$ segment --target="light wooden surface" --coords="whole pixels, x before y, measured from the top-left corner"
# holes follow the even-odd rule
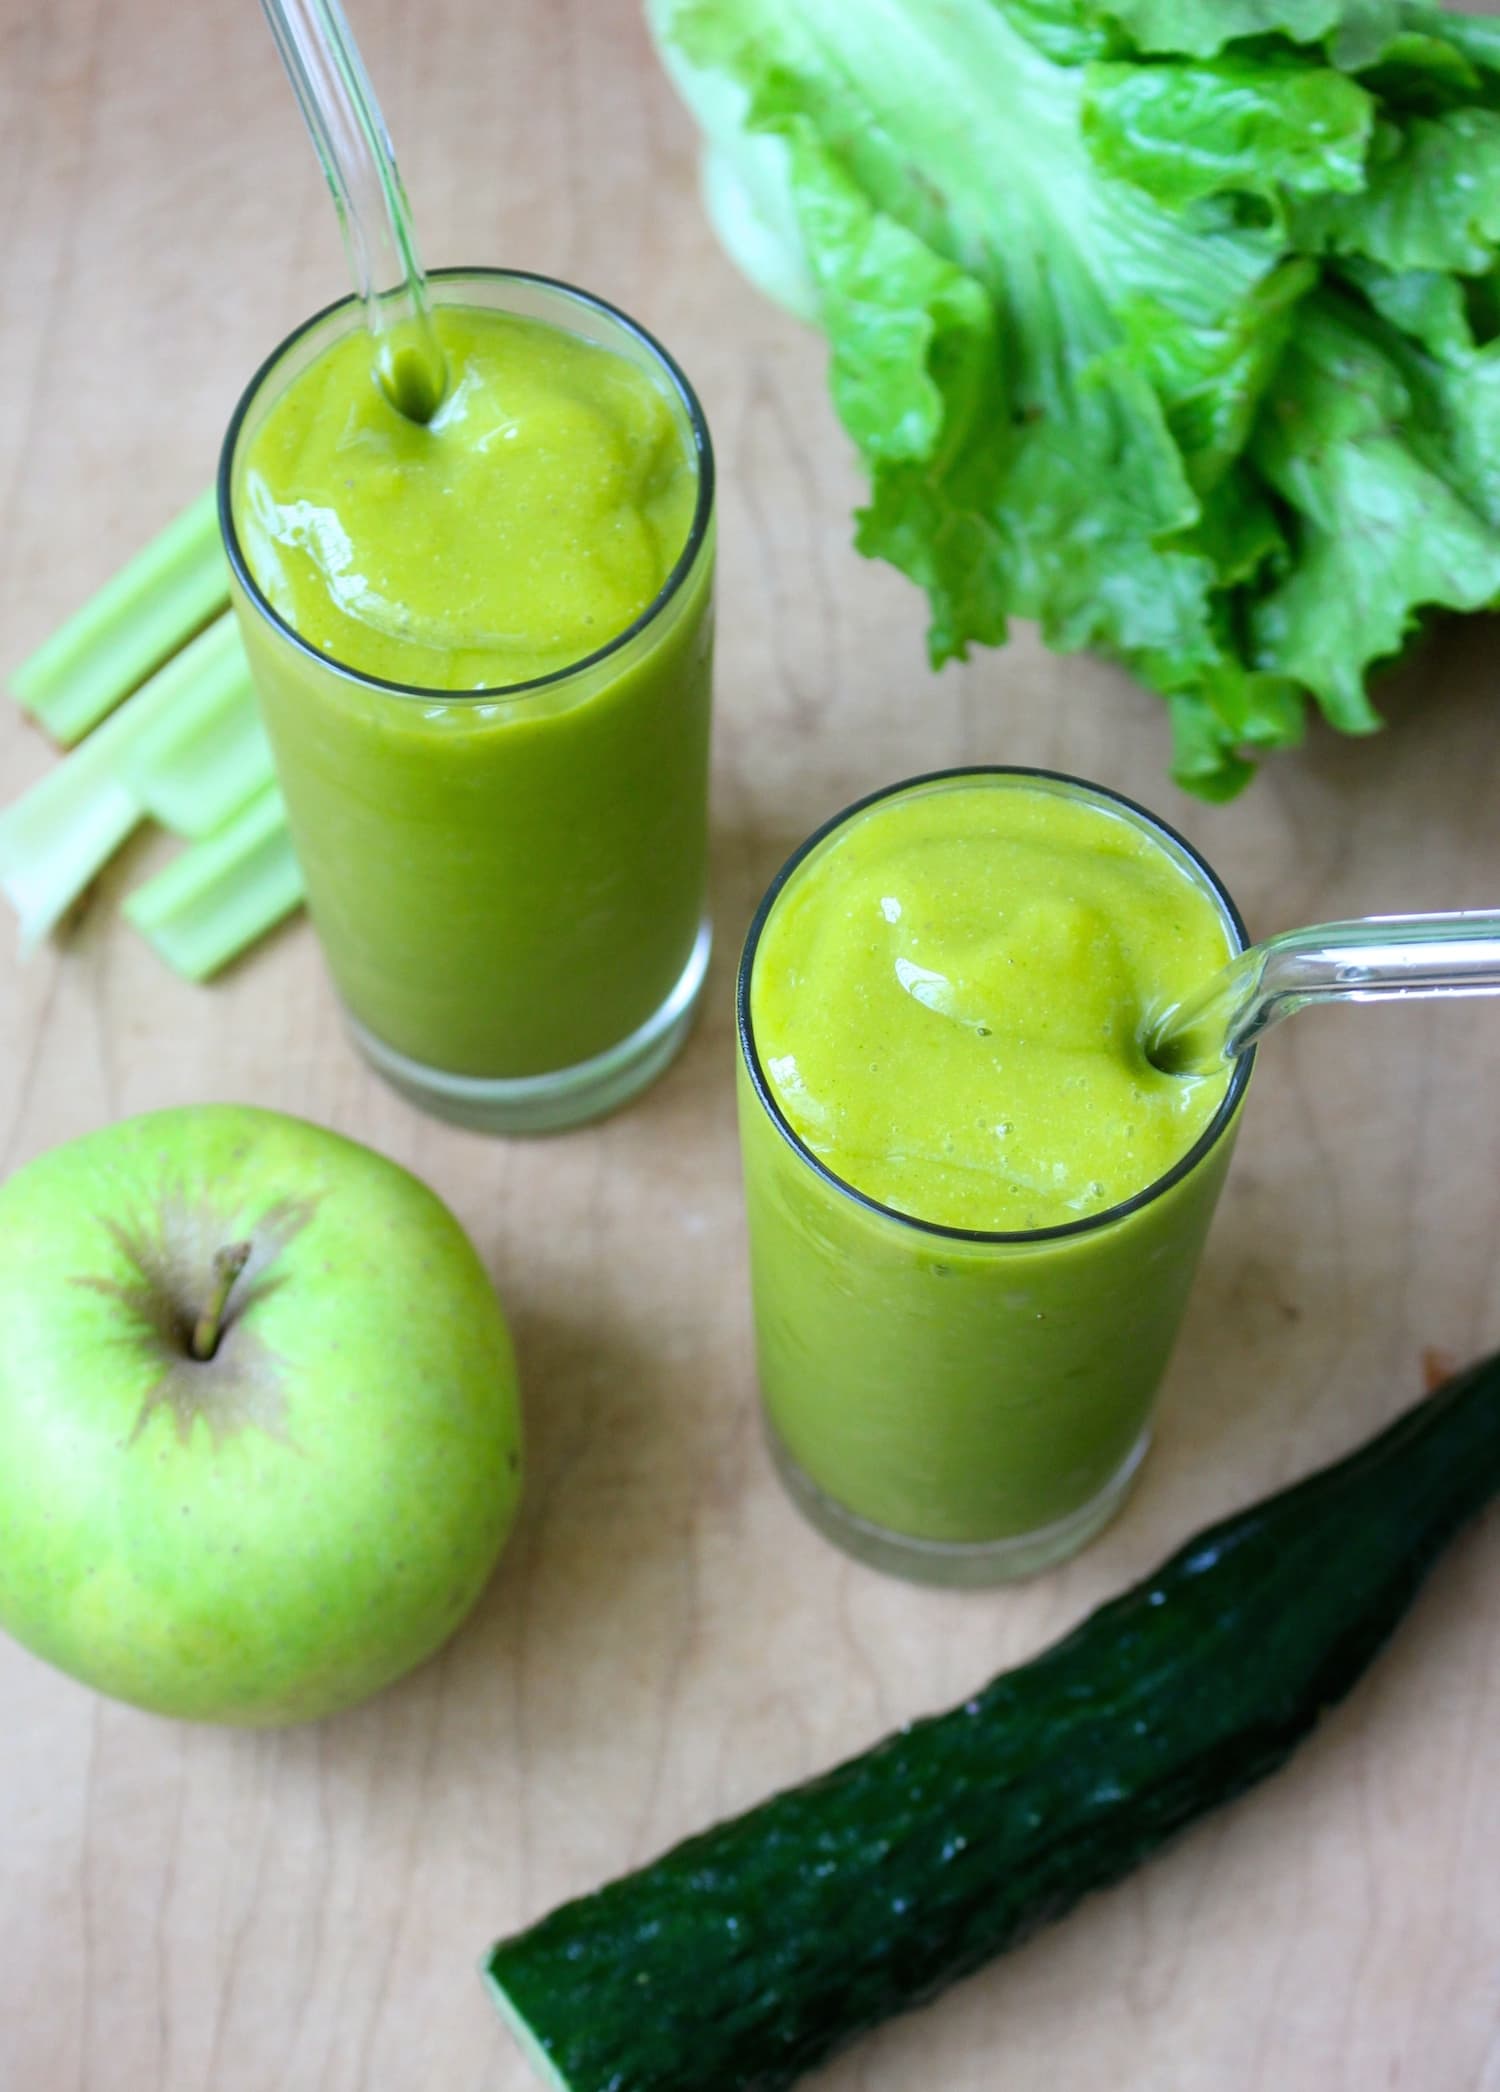
[[[854,474],[824,395],[821,346],[738,282],[700,221],[690,131],[654,67],[632,0],[487,7],[478,0],[360,0],[354,12],[398,139],[431,260],[527,264],[596,286],[666,336],[701,386],[721,454],[723,546],[715,801],[717,950],[702,1027],[667,1080],[616,1122],[543,1145],[498,1145],[423,1121],[364,1071],[344,1042],[308,929],[296,925],[207,993],[174,982],[116,918],[116,902],[160,848],[132,850],[63,945],[21,968],[0,935],[0,1167],[122,1114],[189,1099],[244,1099],[303,1112],[365,1139],[428,1177],[472,1230],[515,1319],[530,1417],[530,1488],[520,1532],[475,1619],[439,1660],[362,1712],[295,1734],[251,1736],[179,1728],[104,1702],[0,1643],[0,2087],[24,2092],[517,2092],[529,2082],[474,1973],[490,1937],[973,1685],[1052,1638],[1203,1520],[1351,1444],[1419,1391],[1424,1346],[1466,1355],[1500,1342],[1500,1007],[1308,1017],[1269,1045],[1143,1487],[1117,1526],[1078,1562],[1022,1591],[965,1597],[913,1592],[846,1563],[796,1521],[757,1443],[732,1111],[731,968],[754,901],[788,848],[841,802],[901,774],[970,757],[1059,765],[1144,796],[1209,851],[1260,931],[1340,913],[1487,903],[1500,898],[1500,738],[1492,624],[1449,631],[1390,692],[1391,732],[1358,746],[1320,736],[1229,810],[1205,810],[1166,789],[1161,708],[1107,668],[1046,657],[1030,638],[932,679],[915,591],[850,550]],[[1378,1671],[1286,1774],[942,2004],[866,2043],[824,2077],[831,2092],[1498,2092],[1500,2067],[1500,1522],[1459,1544]],[[0,0],[0,667],[12,665],[209,476],[240,383],[283,331],[342,284],[332,221],[252,1]],[[44,743],[0,708],[0,777],[6,798],[48,764]]]

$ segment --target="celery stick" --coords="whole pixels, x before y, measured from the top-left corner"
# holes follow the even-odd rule
[[[128,897],[123,913],[173,968],[190,980],[204,981],[293,910],[302,898],[302,879],[292,850],[280,793],[270,783],[218,833],[191,846],[162,872]]]
[[[12,674],[11,686],[19,702],[64,746],[74,744],[223,607],[228,599],[227,569],[219,536],[214,493],[210,491],[193,503]]]
[[[171,693],[162,716],[132,744],[120,767],[143,812],[183,839],[198,840],[213,834],[269,782],[273,774],[270,750],[256,710],[249,668],[232,614],[226,613],[160,671],[152,685],[169,685]]]
[[[247,677],[242,696],[205,717],[169,760],[140,778],[138,788],[144,810],[163,827],[184,840],[197,841],[213,835],[272,780],[274,773],[270,747],[260,722]]]
[[[22,951],[30,952],[58,922],[137,826],[141,813],[134,795],[111,769],[106,750],[102,760],[90,744],[58,766],[0,817],[0,888],[19,916]]]
[[[22,948],[29,952],[61,919],[140,821],[143,809],[121,766],[131,740],[161,719],[171,696],[152,683],[143,687],[82,746],[57,765],[0,815],[0,887],[19,916]]]
[[[242,716],[251,706],[247,672],[232,617],[227,613],[133,694],[104,724],[0,817],[0,886],[20,916],[23,948],[29,950],[52,929],[142,818],[158,808],[190,836],[207,832],[266,783],[270,761],[253,714],[247,731]],[[204,807],[194,806],[194,750],[201,759]],[[243,752],[243,775],[228,774],[225,757],[238,744]]]

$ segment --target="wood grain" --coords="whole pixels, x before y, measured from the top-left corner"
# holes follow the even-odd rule
[[[739,283],[701,223],[690,131],[655,68],[632,0],[489,9],[475,0],[361,0],[355,9],[434,262],[503,261],[571,276],[622,302],[671,342],[704,392],[723,469],[722,636],[715,782],[716,955],[703,1024],[668,1079],[618,1121],[542,1145],[494,1144],[422,1120],[367,1074],[345,1044],[309,932],[295,925],[206,993],[173,981],[118,920],[116,902],[161,850],[132,849],[59,945],[24,967],[0,954],[0,1167],[123,1113],[199,1098],[247,1099],[324,1119],[418,1169],[469,1225],[515,1318],[532,1434],[529,1496],[518,1536],[476,1618],[439,1660],[365,1710],[308,1731],[260,1737],[176,1727],[104,1702],[0,1644],[0,2085],[8,2092],[517,2092],[529,2082],[474,1974],[490,1937],[1034,1651],[1200,1521],[1336,1452],[1419,1392],[1425,1347],[1466,1355],[1500,1341],[1500,1013],[1485,1006],[1308,1017],[1269,1047],[1144,1484],[1120,1523],[1078,1562],[1022,1591],[962,1597],[911,1591],[846,1563],[797,1522],[757,1443],[732,1112],[731,968],[754,901],[787,849],[840,803],[901,774],[970,757],[1059,765],[1145,797],[1208,850],[1259,931],[1346,912],[1495,903],[1500,890],[1494,624],[1453,627],[1387,690],[1392,730],[1364,744],[1316,737],[1229,810],[1206,810],[1167,789],[1161,707],[1107,667],[1047,657],[1031,638],[931,678],[915,591],[849,549],[856,478],[825,399],[822,346]],[[827,2072],[828,2092],[1385,2092],[1500,2092],[1500,1522],[1459,1545],[1388,1658],[1288,1773],[1049,1935]],[[0,0],[0,194],[8,248],[0,314],[0,667],[13,664],[207,479],[234,396],[269,345],[341,284],[336,234],[255,6]],[[39,736],[0,708],[0,780],[7,798],[51,760]]]

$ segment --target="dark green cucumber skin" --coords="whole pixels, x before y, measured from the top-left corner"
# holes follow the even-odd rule
[[[867,2028],[922,2002],[1125,1873],[1188,1824],[1275,1770],[1359,1677],[1402,1616],[1439,1551],[1500,1487],[1500,1356],[1452,1381],[1354,1454],[1199,1534],[1147,1579],[1097,1611],[1065,1640],[953,1711],[909,1726],[858,1758],[680,1845],[653,1864],[557,1911],[492,1951],[487,1972],[572,2092],[779,2092]]]

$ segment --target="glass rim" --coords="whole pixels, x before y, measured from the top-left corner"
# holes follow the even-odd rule
[[[1024,765],[968,764],[914,775],[866,794],[826,820],[786,859],[765,893],[747,930],[736,986],[736,1027],[741,1055],[762,1109],[796,1156],[835,1191],[878,1217],[942,1240],[987,1245],[1033,1245],[1084,1236],[1114,1223],[1145,1207],[1179,1183],[1210,1153],[1232,1124],[1249,1081],[1256,1050],[1253,1046],[1238,1058],[1223,1098],[1206,1127],[1173,1166],[1129,1197],[1094,1214],[1040,1228],[1016,1230],[971,1229],[933,1221],[885,1204],[842,1178],[817,1157],[787,1120],[768,1082],[757,1050],[750,1010],[750,983],[759,942],[774,905],[796,870],[822,842],[875,805],[901,794],[968,778],[1013,778],[1061,785],[1117,807],[1180,850],[1218,902],[1242,952],[1250,942],[1244,919],[1222,880],[1201,854],[1170,824],[1122,793],[1066,772]]]
[[[216,481],[216,500],[220,534],[232,574],[260,616],[304,656],[356,685],[420,703],[465,706],[516,700],[558,687],[598,667],[649,628],[672,603],[695,568],[708,533],[714,505],[715,465],[711,436],[701,402],[681,366],[649,330],[607,300],[566,281],[533,271],[462,265],[428,271],[428,281],[440,283],[479,279],[536,286],[605,316],[644,347],[667,374],[688,417],[698,472],[694,510],[684,547],[657,592],[629,625],[589,654],[547,674],[510,684],[469,689],[453,689],[398,682],[362,671],[323,652],[295,630],[271,605],[249,569],[234,521],[232,496],[235,453],[246,417],[278,365],[303,338],[334,315],[359,305],[353,292],[328,303],[294,328],[259,364],[237,402],[221,445]]]

